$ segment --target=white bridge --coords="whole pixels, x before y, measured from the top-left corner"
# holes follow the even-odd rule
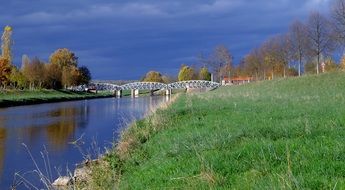
[[[94,89],[98,91],[113,91],[115,95],[121,97],[122,93],[122,90],[131,90],[131,92],[132,96],[136,96],[139,94],[139,90],[150,90],[152,94],[154,90],[166,90],[166,94],[169,95],[171,94],[173,89],[191,89],[212,88],[216,88],[220,86],[220,84],[215,82],[202,80],[192,80],[188,81],[181,81],[168,84],[161,83],[157,82],[135,82],[122,85],[117,85],[109,83],[91,83],[86,87],[84,88]]]

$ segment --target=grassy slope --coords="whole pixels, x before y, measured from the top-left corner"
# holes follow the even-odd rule
[[[296,189],[345,189],[345,73],[333,73],[316,76],[307,76],[299,78],[283,79],[227,88],[222,88],[208,93],[192,95],[183,95],[171,106],[165,110],[158,110],[156,114],[134,125],[124,134],[116,152],[106,158],[117,175],[115,177],[117,185],[122,189],[139,189],[182,188],[203,189],[207,188],[228,189],[271,189],[275,188]],[[104,188],[113,182],[107,183],[104,176],[100,177],[104,170],[100,173],[94,172],[94,183]]]
[[[76,92],[51,90],[24,90],[22,91],[16,90],[12,91],[6,91],[0,92],[0,107],[3,107],[17,105],[21,105],[39,103],[50,102],[61,101],[79,99],[91,98],[100,97],[105,97],[111,95],[110,93],[99,93],[97,94],[81,92]]]

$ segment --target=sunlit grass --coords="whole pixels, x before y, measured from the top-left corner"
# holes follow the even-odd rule
[[[241,86],[221,88],[207,93],[190,95],[183,95],[174,103],[165,109],[157,110],[155,114],[144,120],[139,121],[126,131],[116,150],[106,157],[108,164],[107,171],[111,173],[111,177],[106,179],[102,178],[102,182],[115,185],[122,189],[159,189],[163,188],[194,189],[311,189],[345,189],[345,72],[334,73],[262,82]],[[98,179],[96,176],[91,183],[97,183]],[[123,145],[126,151],[119,151]]]

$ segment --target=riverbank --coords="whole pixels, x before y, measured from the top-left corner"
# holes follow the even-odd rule
[[[123,134],[120,141],[113,150],[103,158],[101,164],[97,164],[91,167],[92,174],[86,186],[91,189],[111,189],[114,185],[120,189],[156,189],[163,188],[203,189],[207,188],[224,189],[339,189],[345,188],[345,160],[344,155],[345,145],[343,141],[345,134],[345,73],[339,72],[315,76],[308,76],[255,83],[242,86],[226,87],[206,93],[190,95],[182,95],[170,106],[158,110],[152,115],[131,125]]]
[[[48,90],[42,89],[44,90],[16,90],[0,91],[0,107],[9,107],[13,106],[26,105],[46,103],[77,100],[86,99],[100,98],[113,97],[113,94],[109,92],[92,93],[82,92],[76,92],[64,90]]]

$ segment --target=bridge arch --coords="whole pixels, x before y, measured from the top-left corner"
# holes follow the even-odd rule
[[[122,95],[122,90],[131,90],[131,92],[132,96],[136,96],[139,94],[139,90],[150,90],[152,95],[155,89],[156,90],[166,90],[166,95],[171,94],[173,89],[191,89],[212,88],[216,88],[220,86],[220,84],[216,82],[201,80],[191,80],[187,81],[181,81],[168,84],[161,83],[157,82],[135,82],[122,85],[117,85],[109,83],[91,83],[90,85],[83,87],[84,91],[87,88],[91,89],[95,88],[95,90],[102,91],[113,91],[115,96],[121,97]]]
[[[190,80],[188,81],[182,81],[176,82],[169,84],[168,85],[168,89],[178,89],[195,88],[216,88],[220,86],[220,84],[215,82],[202,80]]]
[[[135,82],[133,83],[129,83],[121,86],[121,89],[124,90],[155,90],[166,89],[167,87],[167,85],[163,83],[155,82]]]
[[[121,86],[109,83],[92,83],[88,85],[90,86],[88,87],[94,87],[97,89],[95,90],[104,91],[112,91],[121,90]]]

